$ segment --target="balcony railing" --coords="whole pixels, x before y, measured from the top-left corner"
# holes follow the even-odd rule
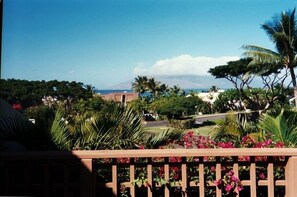
[[[128,196],[166,196],[222,196],[223,192],[213,182],[223,177],[222,169],[227,166],[233,169],[235,176],[241,179],[244,190],[240,191],[236,187],[235,192],[241,196],[257,196],[259,188],[265,193],[260,195],[269,197],[278,196],[294,197],[297,193],[297,149],[291,148],[277,148],[271,149],[248,148],[244,149],[168,149],[134,150],[109,150],[87,151],[57,152],[14,152],[0,153],[0,195],[56,196],[120,196],[124,193]],[[156,176],[162,176],[163,180],[170,180],[173,168],[179,172],[174,182],[167,182],[163,185],[156,182]],[[138,179],[141,170],[144,186],[140,187],[134,184]],[[285,174],[281,180],[277,177],[277,168],[283,168]],[[265,178],[258,179],[258,168],[265,169]],[[209,179],[207,172],[211,167],[213,178]],[[174,162],[171,158],[178,158]],[[244,169],[245,175],[240,172]],[[250,159],[241,159],[246,157]]]

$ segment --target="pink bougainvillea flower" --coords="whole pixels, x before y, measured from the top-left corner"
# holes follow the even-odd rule
[[[225,187],[226,192],[230,193],[231,192],[233,188],[231,184],[227,184]]]
[[[277,142],[275,146],[275,147],[280,148],[284,148],[285,146],[286,145],[282,142]]]
[[[232,176],[234,175],[234,171],[232,170],[230,170],[226,175],[231,177]]]
[[[242,184],[240,183],[237,188],[239,192],[243,190],[244,189]]]
[[[212,166],[211,168],[211,172],[215,172],[216,170],[215,166]]]
[[[236,182],[240,181],[239,180],[237,177],[233,176],[231,177],[231,181]]]
[[[222,179],[218,179],[215,183],[217,187],[218,185],[219,189],[222,185]]]
[[[267,178],[266,177],[264,173],[260,173],[259,176],[259,178],[263,180]]]

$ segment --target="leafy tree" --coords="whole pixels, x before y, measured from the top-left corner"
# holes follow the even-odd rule
[[[179,97],[170,97],[168,100],[167,98],[165,103],[164,101],[163,104],[158,107],[157,110],[158,114],[163,115],[164,115],[170,120],[174,118],[175,119],[177,119],[183,116],[183,113],[185,113],[187,109],[186,108],[182,103]]]
[[[265,111],[274,105],[276,101],[278,101],[284,96],[282,96],[286,89],[284,86],[285,79],[287,78],[287,73],[284,74],[280,73],[278,67],[273,67],[263,64],[261,68],[253,64],[251,66],[252,59],[248,58],[249,59],[242,59],[235,61],[231,61],[227,63],[227,65],[216,66],[216,67],[209,70],[210,73],[217,78],[224,78],[232,82],[238,93],[240,102],[246,101],[252,110],[265,110]],[[250,85],[253,80],[257,75],[262,79],[263,85],[263,89],[256,89],[251,87]]]
[[[75,100],[80,99],[84,99],[91,98],[93,95],[92,89],[89,88],[82,83],[71,81],[73,82],[63,81],[60,82],[56,80],[48,81],[49,82],[43,81],[32,81],[12,79],[6,79],[8,80],[0,79],[0,97],[6,100],[12,104],[16,100],[20,101],[24,108],[34,105],[40,105],[44,96],[49,96],[56,97],[61,100],[65,100],[71,98]]]
[[[97,96],[92,98],[91,98],[87,100],[81,99],[76,102],[73,104],[73,108],[74,112],[78,113],[93,112],[100,112],[106,103],[101,97]]]
[[[209,113],[210,111],[210,107],[198,97],[185,97],[172,96],[168,97],[162,97],[157,100],[154,101],[150,106],[151,109],[161,115],[165,115],[169,120],[174,118],[175,119],[181,118],[182,116],[195,114],[197,111],[201,111],[204,113]]]
[[[139,113],[142,114],[148,111],[149,111],[149,101],[148,99],[139,97],[138,99],[132,100],[132,101],[128,103],[128,107],[130,107]]]
[[[288,11],[282,12],[280,16],[276,17],[271,21],[269,21],[262,25],[262,27],[271,40],[275,45],[276,51],[275,51],[258,46],[252,45],[243,46],[244,49],[246,49],[245,55],[254,58],[250,65],[260,65],[261,67],[266,64],[267,65],[281,69],[285,68],[289,69],[291,77],[292,84],[294,88],[294,94],[296,99],[297,97],[297,89],[296,78],[294,68],[296,67],[297,43],[297,29],[295,15],[295,9],[292,11]],[[297,105],[297,98],[294,103]]]
[[[234,106],[233,102],[231,101],[236,100],[236,101],[240,100],[240,98],[237,90],[235,89],[229,89],[225,91],[224,92],[219,94],[218,97],[213,104],[213,109],[217,112],[224,113],[230,110],[233,110]]]

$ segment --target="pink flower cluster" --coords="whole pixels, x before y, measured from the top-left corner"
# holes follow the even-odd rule
[[[162,149],[173,148],[198,149],[223,148],[281,148],[285,147],[284,143],[278,142],[273,142],[268,134],[265,141],[258,141],[248,135],[241,138],[240,142],[230,141],[231,140],[221,141],[217,141],[208,137],[195,134],[192,130],[184,135],[182,139],[173,142],[169,142],[166,146],[158,147]],[[237,186],[237,191],[241,191],[243,188],[243,186],[238,178],[234,176],[234,172],[228,168],[222,166],[220,170],[224,174],[223,178],[217,180],[215,184],[227,194],[233,193]],[[162,185],[162,184],[166,183],[179,181],[181,178],[181,168],[174,165],[170,167],[170,176],[169,180],[164,180],[164,167],[160,167],[154,168],[154,175],[159,178],[155,180],[155,181]],[[209,178],[209,181],[215,181],[215,176],[216,170],[215,166],[209,166],[205,168],[205,172]],[[178,163],[182,162],[182,157],[170,157],[168,162],[174,163]],[[260,180],[266,179],[266,175],[263,171],[258,169],[257,173]],[[254,157],[255,161],[267,161],[268,157],[262,156],[260,157]],[[130,162],[128,158],[121,158],[116,161],[122,163],[128,163]],[[241,161],[250,161],[251,158],[248,156],[243,157],[239,157],[238,160]],[[202,161],[213,161],[217,158],[209,157],[204,157]],[[156,157],[152,159],[155,162],[163,162],[165,158],[158,158]],[[194,156],[191,161],[199,161],[199,157],[195,158]],[[197,174],[197,169],[192,168],[193,174]],[[139,146],[138,149],[145,149],[145,146]],[[234,158],[222,158],[229,161]],[[281,159],[279,157],[275,159]]]
[[[199,135],[195,135],[193,131],[191,131],[187,133],[183,136],[182,142],[184,142],[179,144],[183,144],[183,147],[187,149],[196,148],[200,149],[205,148],[214,148],[216,147],[216,143],[209,137],[207,137]]]
[[[226,141],[228,142],[221,141],[217,142],[209,137],[201,136],[202,135],[197,135],[192,131],[190,131],[184,135],[182,141],[177,142],[173,142],[180,145],[187,149],[196,148],[200,149],[205,148],[281,148],[285,147],[284,143],[280,142],[273,142],[272,139],[268,137],[265,141],[257,141],[249,136],[249,135],[244,136],[238,144],[237,142],[238,145],[231,141]]]
[[[237,187],[238,192],[239,191],[243,190],[243,186],[241,182],[238,178],[234,176],[234,174],[233,170],[230,170],[230,171],[226,173],[223,177],[223,178],[217,180],[216,182],[216,186],[224,191],[228,194],[233,193],[236,187]]]

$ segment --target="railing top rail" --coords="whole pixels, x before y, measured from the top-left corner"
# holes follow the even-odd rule
[[[228,148],[224,149],[164,149],[126,150],[92,150],[70,151],[49,151],[15,152],[0,152],[0,159],[12,159],[10,160],[19,159],[65,159],[76,158],[80,159],[103,158],[129,158],[152,157],[191,157],[198,156],[202,157],[207,156],[297,156],[297,148]]]

